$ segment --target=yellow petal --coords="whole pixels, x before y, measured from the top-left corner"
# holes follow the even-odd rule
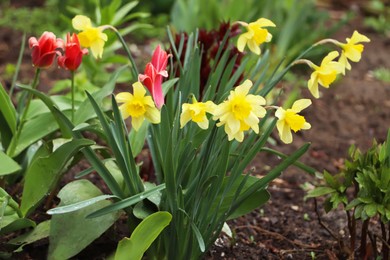
[[[273,36],[271,35],[273,34],[267,33],[266,40],[266,42],[270,42],[271,41]]]
[[[317,72],[313,72],[309,81],[308,82],[308,88],[311,93],[315,98],[319,98],[318,81]]]
[[[356,43],[363,42],[370,42],[370,39],[366,36],[362,34],[361,34],[357,31],[355,30],[350,40],[348,41],[347,39],[347,42],[354,44]]]
[[[261,27],[276,27],[276,25],[270,20],[265,18],[261,18],[257,20],[256,23],[257,24]]]
[[[127,105],[126,104],[122,104],[124,105],[119,106],[119,109],[122,115],[123,119],[125,119],[129,117],[130,115],[127,109]]]
[[[249,91],[253,84],[251,80],[248,79],[246,80],[240,85],[236,87],[234,91],[236,93],[234,94],[241,95],[245,95],[243,96],[247,95]]]
[[[133,93],[135,94],[133,94],[135,98],[137,98],[144,97],[146,93],[146,91],[144,87],[141,82],[138,81],[136,82],[132,85],[133,87]]]
[[[243,52],[245,48],[245,44],[246,45],[248,40],[245,36],[244,34],[241,34],[238,39],[237,44],[237,49],[241,52]]]
[[[92,53],[95,58],[102,58],[104,47],[104,41],[98,40],[97,41],[91,42],[91,46],[90,46]]]
[[[124,103],[130,101],[133,97],[134,96],[130,93],[126,92],[120,92],[122,93],[118,93],[115,97],[115,98],[118,104],[119,103]]]
[[[340,55],[339,54],[337,51],[333,51],[331,52],[325,57],[324,58],[321,63],[321,66],[325,65],[333,60]]]
[[[199,122],[197,122],[198,126],[202,129],[206,130],[207,129],[209,125],[209,122],[206,117],[206,120]]]
[[[142,124],[144,121],[144,116],[139,116],[141,117],[132,117],[132,127],[137,131],[139,130],[142,125]]]
[[[286,124],[285,125],[284,120],[279,120],[277,123],[277,127],[280,139],[285,143],[288,144],[292,142],[292,135],[290,127]]]
[[[146,112],[145,116],[148,120],[149,121],[154,124],[159,124],[161,120],[161,117],[160,110],[159,110],[155,107],[151,108],[148,108]]]
[[[302,99],[295,101],[293,104],[291,109],[295,112],[298,113],[312,104],[312,101],[309,99]]]
[[[72,24],[73,28],[79,31],[82,31],[87,29],[88,28],[92,27],[91,21],[90,18],[87,17],[83,15],[76,15],[72,20]]]
[[[311,127],[310,123],[307,122],[306,121],[301,129],[306,130],[311,128]]]
[[[281,107],[280,107],[276,110],[275,115],[275,116],[281,120],[283,120],[285,116],[285,112],[287,112]]]
[[[254,53],[258,55],[262,54],[261,53],[261,50],[259,46],[256,44],[255,40],[251,39],[249,41],[248,39],[247,45],[248,43],[248,48]]]
[[[184,107],[180,117],[180,128],[183,128],[191,119],[191,115],[189,111],[188,110],[184,110]],[[185,105],[184,103],[183,106]]]

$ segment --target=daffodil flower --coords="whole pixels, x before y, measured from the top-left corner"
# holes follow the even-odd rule
[[[194,96],[192,98],[192,104],[186,103],[185,102],[182,106],[182,112],[180,118],[180,127],[182,128],[190,121],[197,123],[199,127],[203,129],[207,129],[209,125],[209,121],[206,115],[206,113],[211,113],[215,110],[216,106],[212,101],[202,102],[198,102]]]
[[[261,18],[256,21],[248,24],[244,22],[237,22],[245,27],[246,27],[247,31],[239,36],[237,44],[237,48],[242,53],[246,45],[248,45],[248,47],[254,54],[260,55],[261,53],[260,45],[265,42],[270,42],[272,38],[272,34],[269,33],[268,30],[262,27],[275,27],[276,25],[271,21],[265,18]]]
[[[311,125],[306,121],[304,117],[298,114],[300,112],[304,109],[311,105],[311,99],[301,99],[293,102],[292,108],[285,110],[283,108],[279,107],[276,112],[275,115],[278,119],[277,123],[277,127],[280,138],[284,143],[288,144],[292,142],[292,135],[291,130],[295,132],[302,130],[306,130],[311,128]]]
[[[82,47],[91,48],[92,55],[96,58],[101,58],[103,54],[104,45],[107,40],[107,35],[103,32],[104,26],[97,27],[93,27],[90,18],[82,15],[76,15],[72,20],[72,24],[75,30],[82,31],[78,35],[79,41]]]
[[[346,38],[346,42],[345,44],[338,42],[338,44],[342,49],[341,56],[340,54],[339,62],[344,65],[344,69],[342,73],[344,76],[345,72],[345,69],[351,70],[351,66],[348,60],[350,60],[353,62],[359,62],[361,58],[361,55],[364,49],[363,45],[358,43],[365,42],[370,42],[370,39],[364,35],[360,34],[358,31],[354,31],[354,32],[351,38]]]
[[[251,128],[255,133],[259,133],[259,119],[265,116],[266,112],[265,108],[261,106],[267,104],[264,98],[256,95],[248,94],[252,84],[251,80],[247,80],[230,92],[229,98],[215,108],[213,119],[218,120],[217,127],[224,126],[224,129],[228,136],[228,140],[230,141],[234,139],[242,143],[244,136],[244,132]]]
[[[116,101],[119,103],[123,103],[119,108],[121,112],[124,119],[128,118],[130,116],[132,119],[132,127],[137,131],[141,126],[144,120],[146,119],[152,123],[156,124],[160,123],[161,118],[159,110],[155,106],[154,102],[150,96],[145,96],[146,92],[145,87],[139,82],[137,82],[132,85],[133,87],[133,94],[126,92],[122,92],[116,95]]]
[[[311,93],[315,98],[319,98],[318,84],[326,88],[329,88],[329,85],[334,82],[338,74],[342,73],[343,66],[340,62],[332,61],[340,54],[336,51],[332,51],[323,59],[320,66],[318,66],[307,60],[309,66],[315,70],[311,75],[310,79],[308,82],[308,88]]]

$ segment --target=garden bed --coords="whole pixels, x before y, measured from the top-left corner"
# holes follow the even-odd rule
[[[366,29],[362,25],[360,16],[341,29],[334,38],[344,40],[355,29],[369,37],[372,41],[366,45],[361,62],[352,64],[353,68],[349,73],[328,90],[322,92],[323,96],[319,99],[313,100],[313,104],[304,116],[313,128],[296,136],[292,145],[277,144],[280,151],[289,154],[306,142],[312,142],[309,151],[302,158],[302,162],[320,171],[326,170],[335,174],[343,164],[343,158],[346,158],[349,145],[354,144],[364,151],[371,145],[374,138],[379,142],[384,142],[390,123],[390,84],[378,80],[373,77],[372,70],[382,67],[390,68],[389,39]],[[319,224],[313,199],[304,200],[305,192],[302,187],[306,183],[318,183],[318,179],[291,166],[282,176],[270,184],[268,189],[271,194],[271,200],[262,208],[228,223],[234,235],[232,239],[223,235],[207,254],[206,259],[309,259],[314,256],[318,259],[343,259],[347,253],[333,237]],[[115,249],[118,241],[127,234],[123,221],[120,221],[79,255],[76,259],[102,259]],[[20,35],[5,28],[0,28],[0,75],[5,75],[5,64],[16,62]],[[345,243],[348,243],[348,231],[344,229],[346,224],[345,217],[341,211],[325,214],[319,199],[318,207],[322,221]],[[16,255],[17,259],[42,259],[46,254],[48,240],[43,240],[32,245],[26,246],[24,251]],[[277,159],[262,152],[251,165],[255,175],[265,175],[270,167],[277,163]],[[62,75],[52,78],[53,71],[43,72],[40,86],[43,90]],[[21,68],[20,78],[25,79],[32,78],[32,70],[29,58],[26,58]],[[17,197],[21,187],[8,191]],[[1,79],[7,87],[11,79]],[[72,178],[65,178],[61,185],[65,185],[66,180],[72,181]],[[305,90],[303,94],[309,97],[309,93]],[[6,238],[0,238],[0,243],[4,242]],[[26,49],[26,57],[30,52]]]

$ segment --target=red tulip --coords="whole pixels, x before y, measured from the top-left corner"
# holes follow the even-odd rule
[[[47,68],[52,64],[54,60],[56,55],[61,55],[58,49],[63,49],[63,43],[62,39],[57,39],[53,32],[44,32],[38,41],[35,37],[29,37],[29,46],[32,51],[32,61],[34,66],[40,68]]]
[[[83,55],[88,54],[88,50],[86,49],[81,49],[79,41],[77,34],[73,34],[71,37],[69,32],[67,35],[67,41],[65,47],[65,51],[64,56],[58,57],[58,65],[63,68],[71,71],[75,71],[80,65],[82,60]]]
[[[142,82],[147,88],[151,94],[156,105],[156,107],[160,109],[164,103],[164,97],[162,89],[162,77],[168,77],[168,74],[166,70],[168,59],[171,55],[166,52],[162,50],[160,46],[158,46],[154,52],[152,57],[152,61],[147,64],[145,68],[144,74],[139,74],[138,80]]]

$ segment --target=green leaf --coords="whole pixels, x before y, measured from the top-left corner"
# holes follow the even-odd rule
[[[61,214],[67,213],[79,210],[92,205],[100,201],[105,200],[111,198],[118,198],[117,196],[113,195],[102,195],[93,198],[78,202],[73,204],[55,208],[53,209],[48,210],[46,213],[50,215]]]
[[[144,122],[141,126],[141,128],[136,131],[133,127],[130,131],[129,136],[130,145],[132,149],[134,159],[140,152],[141,152],[144,146],[146,137],[148,130],[149,123],[148,122]]]
[[[231,213],[227,219],[228,220],[234,219],[249,213],[253,211],[254,209],[258,208],[263,205],[270,199],[270,195],[268,191],[266,190],[259,190],[252,195],[241,203],[241,204],[235,211]]]
[[[0,84],[0,111],[3,115],[7,123],[13,134],[15,133],[16,129],[17,122],[16,115],[16,111],[9,96],[8,95],[5,90],[1,83]]]
[[[119,215],[115,213],[92,219],[86,219],[85,217],[92,212],[111,204],[109,201],[104,200],[96,203],[88,207],[72,212],[59,215],[53,215],[51,220],[49,241],[50,239],[48,258],[49,260],[62,259],[68,259],[77,254],[103,233],[115,222]],[[60,206],[70,205],[102,195],[101,191],[88,180],[78,180],[68,184],[59,192],[58,196],[61,200]]]
[[[39,140],[46,136],[55,131],[59,128],[57,123],[55,119],[51,113],[45,113],[38,116],[33,119],[26,121],[23,127],[19,138],[14,151],[10,151],[13,142],[16,140],[13,138],[9,147],[8,148],[7,153],[10,157],[14,157],[18,155],[25,149]]]
[[[21,168],[15,161],[4,153],[5,152],[0,151],[0,163],[1,161],[0,168],[0,176],[11,174],[16,172],[20,170]]]
[[[322,196],[328,194],[335,192],[336,192],[336,190],[332,188],[328,187],[318,187],[314,189],[309,191],[305,198],[310,198]]]
[[[364,210],[366,213],[368,217],[373,217],[377,212],[377,205],[375,204],[369,204],[364,206]]]
[[[147,198],[164,189],[165,189],[165,184],[160,184],[159,186],[135,195],[112,204],[91,214],[86,217],[91,218],[93,218],[122,209],[128,207],[129,207],[141,201],[146,198]]]
[[[37,207],[39,202],[53,189],[59,180],[64,169],[71,158],[82,148],[94,144],[93,141],[85,139],[75,139],[62,145],[55,151],[47,156],[37,158],[31,163],[26,172],[24,187],[21,205],[21,211],[25,217],[32,210]]]
[[[228,211],[232,203],[235,198],[237,190],[244,178],[248,178],[247,179],[242,190],[246,190],[256,182],[259,180],[257,177],[251,176],[240,175],[230,188],[226,194],[223,194],[229,182],[230,176],[224,178],[220,194],[216,198],[213,203],[210,207],[210,211],[216,211],[219,204],[218,212],[224,213],[224,212]],[[232,212],[228,217],[228,219],[233,219],[246,214],[266,203],[270,197],[268,192],[264,189],[260,189],[254,193],[248,198],[242,201],[239,207]],[[222,197],[224,197],[223,201],[221,202]],[[240,199],[239,195],[236,199]]]
[[[145,252],[153,242],[159,235],[164,228],[169,224],[173,216],[167,212],[161,211],[153,214],[144,219],[136,228],[133,232],[130,238],[125,238],[120,241],[117,248],[115,255],[115,260],[129,260],[127,259],[137,260],[141,259]]]
[[[15,215],[12,215],[8,216],[4,216],[1,222],[0,229],[0,235],[11,233],[15,231],[30,227],[34,227],[36,225],[35,222],[29,219],[23,218],[19,218],[19,217]]]
[[[29,244],[33,243],[49,236],[50,228],[50,220],[48,220],[38,224],[35,228],[27,233],[21,235],[9,241],[8,242],[7,244],[20,246],[13,252],[21,252],[23,249],[23,247]]]

